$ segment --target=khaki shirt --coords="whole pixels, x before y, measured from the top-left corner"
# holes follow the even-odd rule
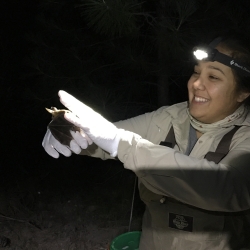
[[[114,124],[118,127],[124,129],[118,148],[118,158],[123,163],[125,168],[132,170],[138,176],[140,195],[146,206],[143,222],[140,250],[176,249],[180,250],[231,249],[248,249],[245,225],[249,227],[248,220],[248,212],[250,205],[250,115],[236,120],[234,125],[240,125],[241,127],[232,138],[229,154],[218,164],[203,158],[207,152],[215,150],[222,137],[231,130],[234,126],[219,129],[203,134],[196,143],[189,156],[184,155],[188,144],[190,122],[186,111],[188,103],[184,102],[168,107],[162,107],[156,111],[123,121]],[[169,148],[159,145],[166,137],[172,125],[173,126],[177,144],[174,149]],[[100,149],[89,149],[89,155],[106,159],[110,157]]]

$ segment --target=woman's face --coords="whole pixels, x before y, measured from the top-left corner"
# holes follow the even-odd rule
[[[193,117],[201,122],[208,124],[216,122],[223,119],[233,113],[240,105],[245,98],[249,95],[248,93],[240,92],[236,90],[236,83],[231,68],[225,65],[218,62],[202,61],[198,61],[194,68],[194,72],[190,78],[188,82],[189,104],[189,112]],[[227,54],[221,49],[217,49],[222,53]]]

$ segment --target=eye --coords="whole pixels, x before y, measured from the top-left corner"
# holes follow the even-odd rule
[[[200,73],[196,70],[194,70],[193,73],[193,75],[199,75]]]
[[[213,75],[211,75],[208,77],[212,80],[219,80],[219,78]]]

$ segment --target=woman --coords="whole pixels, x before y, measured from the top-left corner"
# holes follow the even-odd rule
[[[154,112],[145,114],[134,118],[112,124],[88,107],[63,91],[59,91],[60,101],[74,114],[68,114],[64,117],[84,130],[85,136],[78,133],[72,133],[75,139],[71,141],[71,150],[76,153],[86,154],[104,159],[116,156],[123,163],[125,168],[132,170],[138,176],[140,196],[146,205],[146,209],[143,220],[140,250],[159,250],[163,249],[194,250],[250,249],[250,244],[247,233],[246,228],[250,206],[250,169],[248,165],[250,161],[250,117],[247,101],[250,94],[250,52],[241,40],[232,35],[228,35],[215,40],[208,46],[203,49],[195,49],[195,54],[198,58],[194,71],[188,82],[189,101],[168,107],[163,107]],[[56,140],[48,129],[43,141],[43,146],[48,153],[55,158],[59,156],[58,152],[68,156],[72,152]],[[227,153],[223,155],[216,150],[222,139],[232,131]],[[205,56],[199,57],[201,51]],[[173,148],[168,147],[170,141]],[[92,140],[94,144],[90,146]]]

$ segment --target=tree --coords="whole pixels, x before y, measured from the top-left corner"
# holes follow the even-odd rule
[[[155,1],[149,0],[145,1],[135,0],[131,0],[127,1],[123,0],[79,0],[82,2],[78,6],[89,27],[96,32],[112,38],[118,36],[124,39],[132,38],[141,45],[146,39],[148,46],[153,49],[144,51],[145,55],[144,60],[154,60],[154,64],[149,71],[157,86],[157,105],[160,106],[167,104],[171,104],[181,100],[176,100],[177,96],[173,96],[173,90],[171,93],[171,88],[174,84],[178,93],[183,92],[184,87],[177,82],[186,82],[188,73],[187,61],[189,61],[191,56],[189,52],[192,48],[198,39],[199,42],[203,37],[204,41],[211,37],[213,33],[220,32],[239,23],[242,17],[242,6],[235,16],[231,13],[235,11],[235,7],[229,0],[225,0],[220,2],[223,8],[218,8],[218,1],[214,0],[165,0]]]
[[[170,79],[171,75],[175,73],[177,67],[180,74],[180,58],[186,58],[186,54],[185,51],[187,51],[189,43],[192,42],[188,38],[188,31],[185,26],[188,21],[193,14],[198,8],[197,4],[195,0],[185,1],[186,0],[168,1],[162,0],[157,3],[156,9],[156,13],[157,19],[156,32],[158,56],[158,65],[159,69],[158,74],[158,105],[161,106],[167,104],[171,104],[170,89]]]
[[[224,8],[218,8],[217,0],[162,0],[158,1],[126,0],[78,0],[74,2],[67,0],[60,1],[50,0],[44,0],[41,5],[39,18],[40,30],[28,36],[33,45],[28,60],[32,69],[24,76],[27,80],[29,74],[36,78],[35,83],[26,81],[26,88],[27,99],[33,98],[41,101],[43,106],[48,106],[57,101],[57,90],[62,87],[91,105],[103,114],[111,114],[112,119],[122,119],[148,111],[163,105],[170,104],[185,100],[186,96],[186,82],[190,74],[192,48],[198,41],[203,42],[212,37],[214,33],[222,31],[233,25],[238,28],[242,27],[247,17],[241,6],[233,16],[235,6],[228,0],[220,1]],[[35,91],[40,88],[39,94]]]
[[[145,84],[145,78],[149,81],[147,76],[147,72],[154,64],[145,59],[148,44],[145,44],[143,49],[140,42],[130,33],[126,36],[108,36],[89,28],[85,20],[80,14],[80,9],[70,1],[66,0],[60,2],[52,1],[43,1],[40,7],[40,15],[38,16],[39,30],[35,33],[28,34],[26,39],[32,44],[29,55],[26,58],[26,65],[29,65],[26,72],[23,76],[25,80],[25,97],[27,101],[34,102],[34,100],[40,103],[40,107],[48,107],[54,103],[53,105],[59,105],[57,95],[57,91],[62,88],[75,95],[107,117],[109,113],[112,119],[124,119],[129,116],[137,115],[155,108],[153,101],[150,101],[151,89],[151,84]]]

